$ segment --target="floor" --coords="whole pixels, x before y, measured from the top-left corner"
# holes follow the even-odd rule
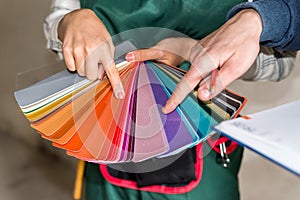
[[[1,67],[0,80],[1,103],[0,108],[2,112],[0,119],[0,200],[51,200],[62,199],[67,200],[72,198],[72,192],[76,161],[68,157],[64,153],[52,148],[33,131],[24,117],[20,114],[13,96],[17,84],[16,79],[17,74],[55,61],[55,55],[45,49],[45,41],[42,30],[43,20],[49,11],[50,0],[39,1],[33,0],[20,1],[16,0],[0,0],[0,7],[0,63]],[[287,199],[300,199],[300,178],[286,171],[269,161],[246,149],[240,175],[241,200],[266,199],[276,200]],[[298,59],[295,70],[289,78],[279,83],[268,83],[264,82],[250,83],[238,81],[229,87],[233,90],[248,97],[249,101],[242,114],[252,113],[300,98],[298,86],[300,85],[300,59]]]

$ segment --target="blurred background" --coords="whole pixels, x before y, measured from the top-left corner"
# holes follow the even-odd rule
[[[72,199],[72,192],[75,175],[76,163],[74,159],[67,156],[61,151],[54,148],[31,129],[27,120],[23,117],[18,108],[13,96],[16,86],[16,77],[19,72],[23,72],[55,62],[56,58],[55,54],[47,50],[42,28],[43,21],[50,8],[50,0],[44,1],[28,0],[24,1],[16,0],[2,1],[0,3],[0,50],[1,72],[0,84],[1,100],[0,109],[2,114],[0,120],[0,199],[10,200],[29,199],[51,200],[56,199]],[[300,195],[300,178],[286,171],[267,160],[250,151],[246,150],[244,156],[240,173],[240,187],[242,200],[263,199],[277,200],[282,199],[297,199]],[[300,99],[300,93],[298,87],[300,83],[300,60],[298,55],[295,70],[288,78],[278,83],[262,82],[251,82],[237,81],[229,87],[248,98],[248,103],[241,114],[248,114],[295,100]]]

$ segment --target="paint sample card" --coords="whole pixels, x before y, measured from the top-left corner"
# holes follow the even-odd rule
[[[197,97],[196,91],[192,91],[176,109],[167,115],[163,114],[161,110],[185,72],[178,68],[148,61],[131,63],[121,62],[118,66],[120,76],[126,94],[123,100],[115,99],[108,79],[94,81],[90,81],[73,73],[65,71],[56,74],[27,88],[15,92],[15,96],[21,110],[30,122],[32,127],[44,138],[52,142],[55,147],[63,149],[71,156],[94,163],[105,163],[140,162],[155,157],[162,157],[176,154],[194,146],[205,140],[211,135],[212,127],[223,121],[234,117],[239,113],[246,101],[244,97],[226,90],[222,91],[217,97],[208,102],[202,102]]]

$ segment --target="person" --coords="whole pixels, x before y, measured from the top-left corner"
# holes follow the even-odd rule
[[[45,20],[44,27],[48,48],[57,52],[64,60],[69,70],[76,71],[81,75],[91,79],[103,78],[105,72],[111,83],[115,96],[122,99],[125,93],[113,60],[114,46],[110,36],[130,29],[147,26],[154,26],[168,28],[180,31],[195,39],[207,38],[207,42],[203,39],[200,47],[210,44],[208,39],[211,32],[215,30],[225,22],[227,12],[234,6],[243,1],[236,0],[219,2],[209,1],[181,1],[177,4],[169,1],[162,1],[142,0],[129,3],[123,0],[113,2],[104,0],[99,1],[77,0],[52,0],[52,13]],[[230,154],[231,164],[226,170],[217,161],[218,154],[213,151],[203,158],[203,171],[200,183],[192,190],[188,192],[174,195],[132,189],[120,187],[108,182],[100,171],[98,164],[87,163],[85,174],[87,199],[211,199],[226,199],[230,200],[239,199],[238,182],[237,175],[242,157],[243,149],[239,146]],[[250,70],[246,74],[249,79],[256,79],[265,78],[263,69],[260,65],[265,58],[271,58],[268,66],[273,67],[275,75],[283,66],[278,64],[283,60],[293,67],[294,54],[286,52],[277,52],[281,57],[276,57],[273,49],[261,48],[262,50]],[[127,55],[128,60],[138,59],[143,60],[149,55],[143,56],[143,51],[137,51]],[[283,74],[279,74],[278,79],[288,74],[289,70]],[[152,59],[162,60],[157,57]],[[212,33],[218,34],[218,30]]]
[[[259,44],[272,47],[278,50],[288,50],[292,51],[299,50],[300,46],[300,35],[298,34],[300,30],[300,2],[296,0],[271,0],[267,1],[263,0],[243,3],[232,8],[228,15],[229,20],[217,30],[199,41],[198,45],[204,49],[199,52],[197,48],[192,51],[194,58],[190,58],[193,64],[189,71],[177,86],[170,98],[163,109],[163,112],[167,114],[174,110],[191,90],[195,88],[201,81],[204,75],[218,67],[220,68],[219,75],[222,82],[212,95],[209,89],[209,84],[202,83],[198,90],[198,97],[203,100],[208,100],[216,95],[233,81],[247,72],[256,58],[259,51]],[[129,53],[128,57],[130,61],[135,60],[161,60],[160,55],[167,57],[174,56],[169,53],[168,55],[154,54],[152,49],[146,50],[141,50]],[[211,67],[203,68],[203,63],[207,64],[207,57],[209,57]],[[161,47],[157,46],[153,49]]]

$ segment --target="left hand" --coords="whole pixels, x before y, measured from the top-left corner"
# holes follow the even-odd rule
[[[177,38],[167,38],[162,40],[154,46],[148,49],[146,49],[136,50],[131,52],[126,55],[126,60],[130,62],[131,61],[141,61],[154,60],[165,63],[165,64],[173,66],[176,66],[182,63],[183,61],[188,60],[191,52],[190,52],[192,48],[197,42],[197,41],[190,38],[179,37]]]

